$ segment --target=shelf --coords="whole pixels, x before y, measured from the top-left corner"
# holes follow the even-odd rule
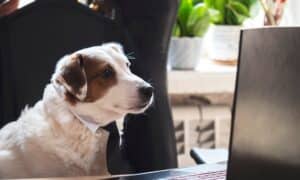
[[[236,66],[220,65],[208,60],[204,61],[193,71],[169,70],[168,73],[168,90],[169,94],[173,95],[190,94],[207,94],[232,93],[234,92],[235,84],[236,70]]]

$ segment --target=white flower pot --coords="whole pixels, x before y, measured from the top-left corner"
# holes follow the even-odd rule
[[[236,62],[238,58],[239,42],[240,36],[240,31],[242,27],[243,26],[225,25],[215,25],[211,27],[211,39],[209,51],[209,55],[211,59],[222,62],[227,63],[229,63]]]
[[[170,44],[168,55],[168,59],[169,63],[170,64],[172,69],[194,69],[197,67],[200,57],[203,39],[198,37],[192,37],[194,38],[188,37],[179,37],[181,38],[176,37],[172,37]]]

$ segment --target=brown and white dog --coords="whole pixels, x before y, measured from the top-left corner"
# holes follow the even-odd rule
[[[140,113],[146,110],[153,100],[153,88],[146,82],[131,72],[129,68],[130,63],[124,54],[121,45],[114,43],[108,43],[101,45],[80,50],[59,60],[57,64],[55,72],[52,77],[51,83],[46,86],[42,100],[38,101],[32,108],[25,108],[18,120],[8,124],[0,130],[0,178],[52,177],[57,176],[104,175],[109,174],[107,170],[106,155],[106,147],[108,139],[108,132],[98,127],[104,126],[118,119],[122,118],[128,113]]]

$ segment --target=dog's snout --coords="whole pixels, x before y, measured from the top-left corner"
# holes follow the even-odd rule
[[[149,99],[152,97],[153,92],[154,88],[152,86],[148,85],[144,86],[143,86],[139,88],[139,92],[142,97],[148,100]]]

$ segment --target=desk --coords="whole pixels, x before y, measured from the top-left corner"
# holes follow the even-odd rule
[[[203,165],[199,165],[191,167],[183,168],[172,169],[142,173],[129,175],[111,176],[113,177],[101,176],[97,176],[79,177],[59,178],[48,178],[32,179],[33,180],[97,180],[101,179],[122,180],[149,180],[162,179],[179,176],[184,175],[185,175],[204,172],[218,171],[225,170],[227,165],[225,164],[205,164]],[[30,180],[30,179],[26,179],[26,180]]]

